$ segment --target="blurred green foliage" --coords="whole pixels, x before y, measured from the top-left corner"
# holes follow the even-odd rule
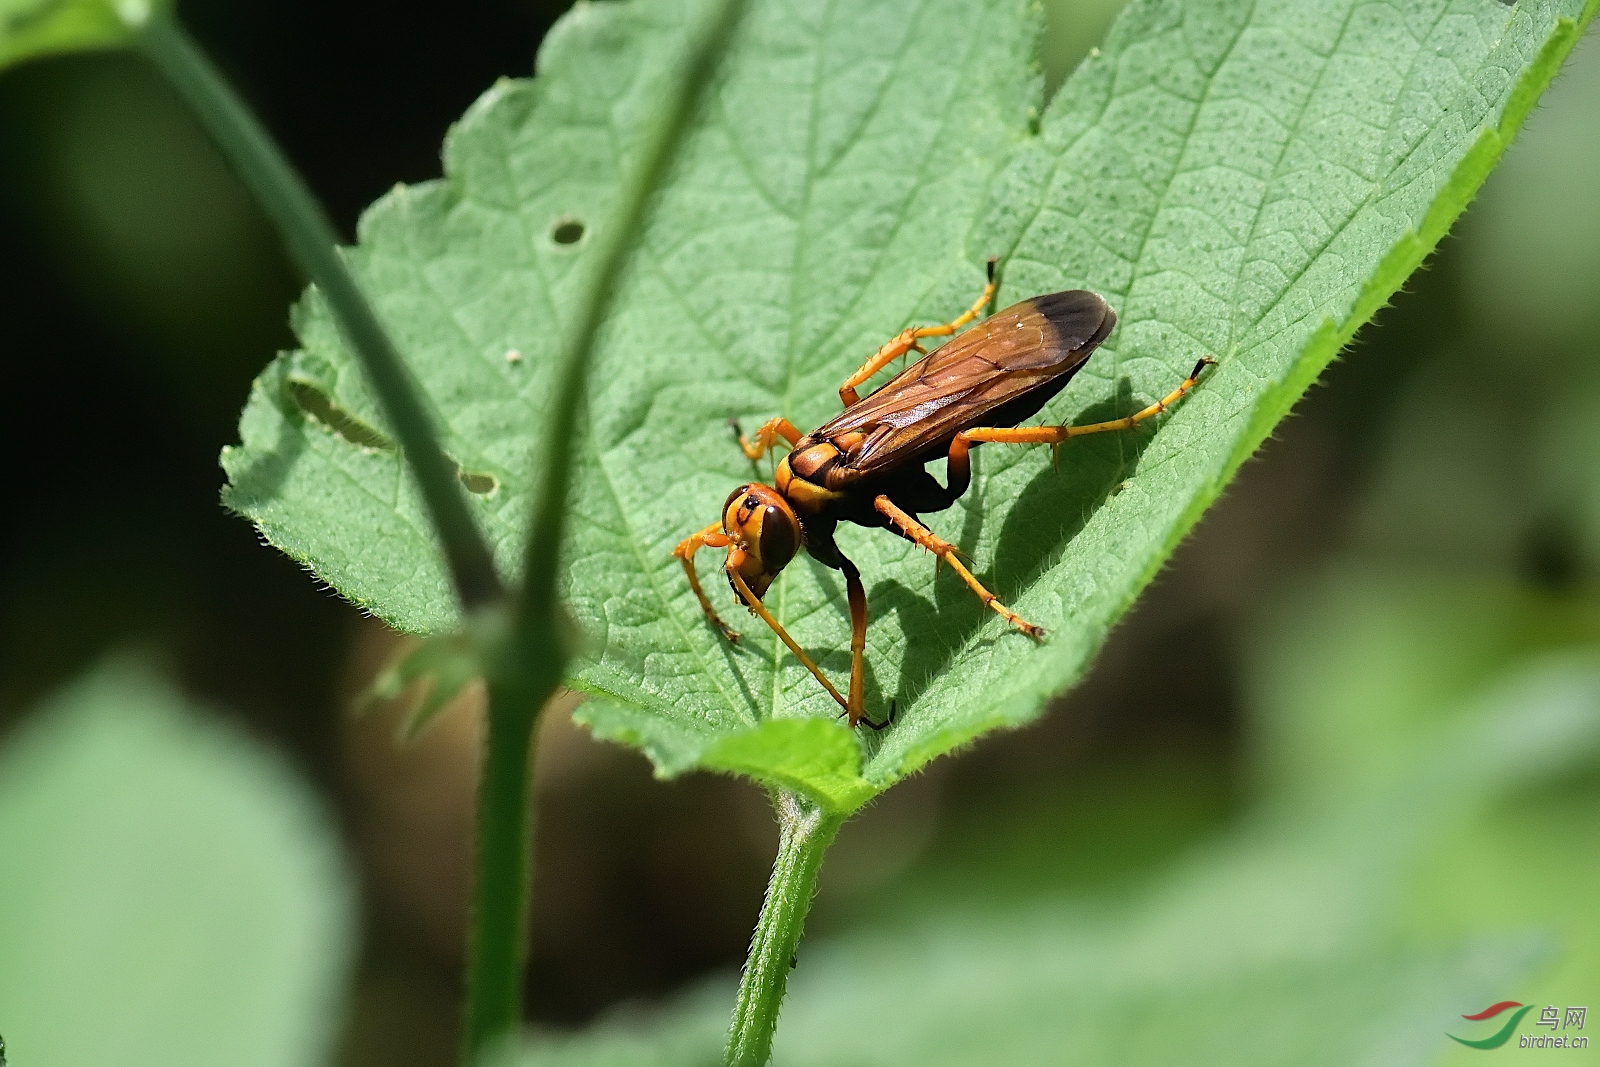
[[[270,230],[213,147],[172,93],[138,57],[109,54],[80,62],[73,78],[50,66],[26,71],[17,84],[25,106],[11,108],[0,130],[8,144],[6,199],[31,213],[31,224],[49,232],[53,264],[80,296],[85,311],[138,336],[140,369],[172,394],[182,418],[203,418],[207,402],[238,373],[231,353],[283,328],[283,310],[259,308],[261,298],[285,289],[290,279]]]
[[[1392,762],[1350,774],[1329,796],[1265,799],[1255,814],[1131,893],[1064,897],[1036,879],[1026,905],[949,895],[884,929],[863,928],[803,950],[779,1034],[776,1062],[791,1064],[1102,1063],[1433,1064],[1454,1053],[1443,1031],[1461,1026],[1459,1016],[1513,995],[1579,1002],[1600,976],[1591,947],[1600,931],[1600,916],[1581,908],[1600,869],[1600,804],[1600,652],[1589,650],[1520,667],[1408,742],[1389,746]],[[598,1064],[715,1064],[728,995],[719,982],[657,1020],[617,1017],[580,1039],[535,1044],[521,1062],[547,1067]],[[1566,893],[1535,887],[1548,873],[1504,863],[1505,853],[1463,840],[1483,818],[1502,819],[1559,810]],[[1359,706],[1363,686],[1355,681],[1349,707]]]
[[[0,0],[0,69],[24,59],[56,53],[117,46],[128,41],[154,8],[170,7],[170,0]]]
[[[352,889],[336,836],[300,778],[237,731],[199,718],[170,688],[130,662],[113,662],[68,688],[45,706],[0,750],[0,1021],[12,1059],[19,1064],[232,1065],[239,1067],[305,1067],[326,1061],[353,946]]]

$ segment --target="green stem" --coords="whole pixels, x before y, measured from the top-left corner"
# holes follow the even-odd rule
[[[268,133],[173,16],[160,11],[150,16],[139,37],[139,46],[189,106],[276,227],[294,262],[316,285],[331,308],[345,340],[360,363],[413,472],[438,535],[464,612],[472,611],[498,600],[502,591],[489,548],[468,507],[454,467],[440,447],[435,427],[417,386],[340,253],[338,237],[323,210]]]
[[[476,880],[467,972],[466,1055],[470,1063],[492,1042],[514,1031],[520,1017],[520,983],[525,963],[531,846],[528,764],[539,711],[558,687],[569,655],[566,636],[558,622],[557,573],[580,403],[596,336],[610,309],[623,268],[643,229],[651,194],[659,186],[742,12],[745,0],[718,0],[663,107],[621,192],[615,217],[597,232],[588,288],[558,362],[552,412],[546,435],[542,481],[533,513],[524,584],[511,646],[494,649],[488,666],[488,730],[478,810]],[[491,553],[476,526],[414,382],[338,251],[336,234],[319,206],[270,138],[176,21],[157,14],[143,27],[140,46],[185,98],[279,229],[292,257],[317,284],[364,369],[421,488],[466,613],[490,607],[502,596]]]
[[[778,794],[775,803],[780,829],[779,850],[743,972],[725,1056],[727,1067],[761,1067],[769,1060],[779,1011],[825,854],[844,819],[788,794]]]
[[[530,785],[533,742],[540,711],[555,685],[542,678],[521,678],[504,672],[489,681],[486,746],[478,797],[473,919],[469,935],[466,981],[467,1001],[464,1023],[465,1064],[473,1064],[487,1044],[511,1032],[521,1018],[521,978],[525,967],[532,863],[533,815]]]
[[[719,0],[666,95],[659,121],[653,124],[633,170],[621,186],[617,209],[595,232],[596,245],[588,267],[590,280],[558,359],[549,420],[544,437],[542,477],[536,497],[527,551],[524,584],[511,647],[505,650],[490,680],[488,747],[479,795],[477,876],[469,948],[465,1042],[465,1061],[472,1064],[490,1045],[513,1031],[520,1020],[520,987],[526,952],[527,904],[531,865],[526,766],[538,712],[560,684],[570,654],[568,634],[561,621],[557,579],[579,412],[598,331],[612,305],[625,265],[645,226],[649,202],[668,171],[704,89],[712,79],[744,5],[744,0]]]
[[[678,80],[666,97],[660,118],[647,133],[637,163],[621,185],[616,212],[595,233],[596,246],[589,269],[591,280],[558,360],[552,412],[544,438],[545,471],[533,517],[520,617],[531,654],[549,646],[555,629],[557,559],[562,542],[578,415],[596,337],[613,304],[625,264],[644,231],[649,200],[670,167],[706,86],[710,83],[745,6],[745,0],[718,0],[680,69]]]

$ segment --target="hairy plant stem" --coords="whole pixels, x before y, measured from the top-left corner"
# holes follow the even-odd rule
[[[779,793],[773,798],[780,829],[779,849],[741,979],[725,1057],[726,1067],[760,1067],[768,1061],[781,1004],[825,853],[845,819],[789,794]]]
[[[503,592],[489,548],[470,511],[452,464],[440,447],[433,420],[417,386],[341,254],[338,237],[324,211],[274,141],[194,41],[169,12],[151,13],[138,36],[139,46],[188,105],[277,229],[292,259],[327,300],[344,339],[360,363],[411,468],[440,541],[462,608],[469,613],[499,600]]]
[[[465,1059],[472,1064],[486,1048],[514,1030],[520,1019],[520,988],[526,950],[526,903],[532,873],[526,764],[539,711],[558,687],[571,654],[571,636],[558,599],[558,573],[580,409],[596,339],[615,299],[623,271],[644,230],[652,197],[668,172],[705,89],[710,84],[745,5],[745,0],[716,0],[663,99],[661,114],[647,132],[636,163],[622,181],[616,209],[597,229],[588,269],[590,280],[563,343],[557,365],[549,420],[543,443],[542,477],[535,499],[522,590],[511,641],[502,658],[507,668],[499,678],[491,673],[488,751],[479,795],[477,876],[469,949]]]
[[[559,682],[559,671],[553,677],[531,676],[514,668],[492,672],[489,678],[485,746],[478,793],[473,913],[469,936],[466,981],[468,993],[463,1024],[464,1062],[471,1065],[488,1044],[513,1032],[522,1015],[521,980],[526,961],[534,813],[530,786],[534,735],[542,707]]]
[[[525,637],[542,645],[556,624],[552,614],[556,604],[556,560],[562,540],[579,411],[591,356],[599,330],[613,303],[624,268],[645,227],[651,197],[670,168],[703,91],[712,80],[747,0],[716,0],[664,101],[659,119],[647,132],[636,164],[625,177],[614,214],[597,229],[589,270],[592,281],[564,341],[558,362],[552,409],[544,439],[545,476],[539,489],[527,551],[527,567],[520,616]]]

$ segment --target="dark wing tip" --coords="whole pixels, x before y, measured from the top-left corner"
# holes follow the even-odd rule
[[[1098,294],[1087,290],[1070,290],[1035,297],[1030,302],[1049,324],[1060,347],[1070,350],[1093,349],[1103,342],[1115,326],[1117,320],[1116,313]]]

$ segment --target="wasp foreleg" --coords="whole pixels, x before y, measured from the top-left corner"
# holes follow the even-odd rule
[[[707,619],[728,641],[736,643],[741,636],[729,627],[718,615],[698,580],[694,562],[694,555],[701,547],[724,548],[731,544],[731,540],[718,522],[690,536],[676,546],[673,553],[682,563],[690,585]]]
[[[842,708],[852,716],[852,725],[859,716],[855,715],[848,701],[825,676],[814,662],[771,614],[737,569],[740,560],[731,552],[726,570],[737,593],[751,611],[760,617],[778,636],[788,648]]]
[[[781,438],[792,446],[799,441],[802,435],[790,421],[780,416],[767,421],[758,429],[753,442],[744,437],[737,419],[730,419],[729,424],[746,456],[753,462],[759,461],[768,451],[776,447],[776,442]]]

